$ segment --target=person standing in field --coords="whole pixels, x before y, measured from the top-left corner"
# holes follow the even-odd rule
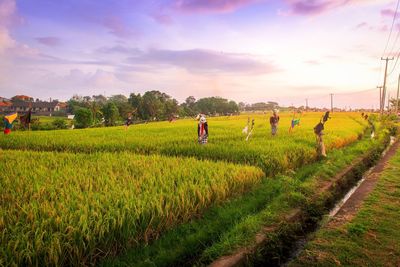
[[[272,136],[275,136],[277,132],[278,125],[280,118],[276,109],[273,110],[273,114],[270,118],[271,132]]]
[[[198,125],[198,143],[201,144],[206,144],[208,141],[208,124],[206,120],[205,115],[201,114],[200,117]]]

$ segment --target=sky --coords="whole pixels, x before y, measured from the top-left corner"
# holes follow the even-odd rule
[[[309,106],[330,106],[330,94],[334,93],[334,106],[377,108],[379,104],[379,89],[375,88],[383,83],[384,63],[380,57],[392,56],[396,59],[389,62],[388,92],[394,97],[397,84],[400,62],[395,64],[400,47],[400,14],[393,23],[397,2],[392,0],[117,0],[0,0],[0,96],[7,97],[22,94],[46,100],[51,99],[67,100],[74,95],[120,94],[141,93],[150,90],[160,90],[182,102],[190,95],[197,97],[217,96],[248,103],[276,101],[282,105],[304,105],[307,97]]]

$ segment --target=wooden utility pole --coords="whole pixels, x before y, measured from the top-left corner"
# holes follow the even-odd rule
[[[383,92],[381,102],[381,115],[383,115],[385,103],[386,89],[386,83],[387,73],[388,61],[390,60],[394,60],[394,58],[383,58],[382,56],[381,60],[385,60],[386,61],[385,68],[384,79],[383,88]]]
[[[306,111],[308,111],[308,99],[307,98],[305,99],[306,103]]]
[[[333,95],[331,92],[330,96],[331,100],[331,111],[333,114]]]
[[[398,112],[399,100],[399,96],[400,80],[400,75],[399,73],[398,86],[397,91],[396,104],[395,113],[397,117]]]
[[[381,112],[382,98],[382,90],[383,86],[377,86],[376,88],[380,89],[379,90],[379,109]]]

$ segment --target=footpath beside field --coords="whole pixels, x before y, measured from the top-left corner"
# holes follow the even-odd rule
[[[397,142],[374,169],[355,195],[344,205],[338,213],[317,232],[314,239],[308,244],[303,252],[288,266],[400,266],[400,169],[400,146]]]

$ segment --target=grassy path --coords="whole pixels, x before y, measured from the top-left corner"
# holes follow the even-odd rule
[[[295,261],[290,264],[290,266],[394,266],[400,266],[400,155],[400,151],[398,148],[396,154],[388,161],[378,179],[376,186],[370,195],[369,194],[355,214],[353,209],[349,207],[347,214],[343,213],[327,223],[317,232],[314,239],[307,245],[305,249]]]

